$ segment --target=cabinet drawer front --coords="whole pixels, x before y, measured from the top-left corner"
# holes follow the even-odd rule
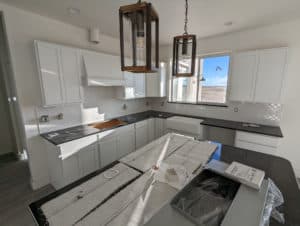
[[[65,143],[58,145],[60,149],[62,158],[65,158],[74,154],[86,147],[97,143],[97,134],[78,139]]]
[[[236,142],[238,141],[242,141],[255,144],[272,147],[277,148],[278,144],[279,146],[280,138],[259,134],[245,132],[237,131],[236,134],[236,139],[235,137]]]
[[[145,120],[135,123],[135,127],[138,128],[142,127],[147,126],[147,120]]]
[[[134,132],[134,124],[129,125],[123,126],[121,127],[116,129],[117,134],[129,132]]]
[[[261,152],[267,154],[276,155],[277,153],[277,149],[274,147],[268,146],[252,143],[247,142],[238,140],[237,142],[236,140],[235,146],[239,148],[250,150],[258,152]]]
[[[98,138],[100,142],[103,141],[110,140],[116,137],[117,133],[117,129],[111,129],[113,130],[109,130],[99,133],[98,134]]]

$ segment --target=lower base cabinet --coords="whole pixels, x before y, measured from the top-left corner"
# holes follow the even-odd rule
[[[165,119],[159,118],[151,118],[139,122],[103,132],[58,145],[54,145],[46,141],[45,142],[47,147],[49,167],[51,184],[57,189],[65,186],[97,170],[106,166],[145,145],[157,138],[163,136],[166,132]]]

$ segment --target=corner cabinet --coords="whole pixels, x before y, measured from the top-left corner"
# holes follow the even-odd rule
[[[282,48],[278,48],[250,51],[233,54],[232,61],[230,83],[229,100],[232,101],[251,102],[258,103],[267,103],[280,104],[286,67],[287,53],[287,48],[283,47]]]
[[[34,41],[36,59],[40,82],[42,94],[42,100],[44,106],[52,106],[59,105],[67,103],[76,103],[81,102],[82,98],[81,83],[80,71],[81,72],[79,61],[79,53],[77,49],[73,48],[65,47],[45,42],[39,41]]]

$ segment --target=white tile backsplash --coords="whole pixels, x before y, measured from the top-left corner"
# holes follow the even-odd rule
[[[280,124],[282,109],[281,105],[277,104],[246,103],[232,102],[228,103],[228,107],[219,107],[200,105],[179,104],[169,103],[164,99],[153,99],[150,103],[153,110],[172,112],[182,114],[192,115],[199,116],[230,120],[248,122],[268,125],[277,126]],[[160,106],[162,101],[166,101],[165,102],[164,106]],[[235,112],[235,107],[239,111]]]
[[[39,133],[44,133],[69,127],[83,124],[87,124],[93,122],[103,121],[112,118],[133,113],[145,111],[151,109],[151,106],[146,106],[146,99],[126,100],[119,100],[115,98],[115,89],[112,87],[84,87],[84,104],[70,104],[62,106],[58,106],[49,108],[40,107],[36,107],[36,119],[38,122]],[[40,115],[49,115],[49,122],[39,122]],[[60,113],[64,113],[64,118],[60,120],[55,117]],[[123,104],[126,104],[127,108],[123,109]]]

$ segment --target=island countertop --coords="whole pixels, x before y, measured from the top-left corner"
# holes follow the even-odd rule
[[[285,220],[285,224],[281,224],[271,218],[270,226],[280,226],[284,225],[289,226],[293,226],[300,225],[300,210],[299,206],[300,200],[300,192],[293,169],[289,161],[279,157],[234,147],[225,145],[220,145],[218,149],[211,158],[230,163],[233,161],[237,161],[259,169],[264,170],[266,174],[266,178],[271,178],[282,192],[284,199],[284,204],[279,208],[284,214]],[[41,223],[45,220],[40,208],[44,203],[70,190],[103,171],[102,169],[75,182],[35,202],[30,205],[31,210],[37,222]],[[158,219],[161,223],[162,218],[164,219],[165,225],[176,225],[164,216],[164,208],[170,204],[166,204],[150,221],[148,225],[156,225]],[[113,164],[105,168],[106,169],[112,166]]]

